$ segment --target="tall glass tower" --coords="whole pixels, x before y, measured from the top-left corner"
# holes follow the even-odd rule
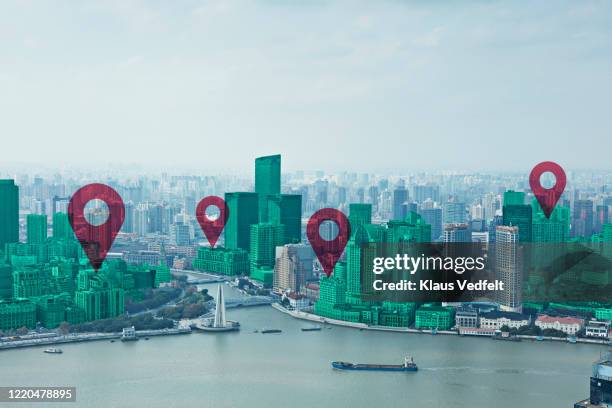
[[[13,180],[6,179],[4,180],[0,180],[0,249],[3,250],[6,243],[13,243],[19,241],[19,191]]]
[[[39,244],[44,242],[47,238],[47,216],[38,214],[28,214],[27,217],[27,244]]]
[[[256,158],[255,163],[255,191],[259,196],[259,222],[268,222],[268,208],[267,204],[269,196],[280,194],[281,180],[281,155],[273,155]]]

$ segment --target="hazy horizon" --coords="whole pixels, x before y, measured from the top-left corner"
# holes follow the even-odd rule
[[[283,154],[283,171],[371,172],[460,170],[529,172],[536,163],[552,159],[567,169],[611,169],[612,123],[612,3],[592,1],[532,4],[520,2],[376,2],[328,1],[292,2],[283,0],[243,2],[231,1],[190,1],[175,3],[106,1],[62,2],[7,1],[0,3],[0,132],[3,140],[0,156],[4,168],[19,163],[43,168],[106,167],[112,162],[144,169],[199,170],[216,174],[252,171],[254,157],[278,153]]]

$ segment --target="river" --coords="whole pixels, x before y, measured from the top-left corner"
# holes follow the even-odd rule
[[[455,407],[459,408],[488,407],[504,408],[527,407],[573,408],[573,403],[588,396],[588,385],[591,363],[605,350],[602,346],[545,342],[504,342],[487,339],[368,331],[339,327],[304,333],[299,328],[312,325],[279,312],[268,306],[227,310],[228,317],[241,323],[241,332],[212,334],[204,333],[158,337],[131,343],[105,341],[62,345],[63,355],[44,354],[40,348],[0,351],[0,386],[77,386],[77,403],[49,404],[54,407],[278,407]],[[412,354],[420,368],[417,373],[347,372],[332,370],[329,364],[333,360],[375,363],[401,363],[405,354]],[[281,334],[253,333],[263,328],[283,329]],[[226,298],[240,296],[235,290],[226,286]],[[19,403],[19,407],[38,407],[42,405]],[[214,296],[216,285],[206,285]]]

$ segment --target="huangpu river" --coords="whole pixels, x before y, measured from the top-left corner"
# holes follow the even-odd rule
[[[156,337],[131,343],[102,341],[61,345],[64,354],[44,354],[43,347],[0,351],[0,386],[77,386],[77,403],[16,404],[20,407],[161,407],[469,407],[513,408],[518,407],[573,407],[573,403],[588,396],[588,386],[591,364],[606,349],[600,346],[546,342],[508,342],[453,336],[379,332],[331,326],[320,331],[302,332],[301,327],[310,327],[312,323],[295,319],[266,306],[228,310],[228,317],[241,323],[241,332],[212,334],[204,333]],[[401,363],[406,354],[413,355],[420,370],[415,373],[333,371],[329,364],[333,360],[370,363]],[[282,334],[263,334],[253,332],[264,328],[283,329]],[[233,289],[225,286],[227,298],[241,296]],[[208,285],[211,294],[215,294],[214,285]]]

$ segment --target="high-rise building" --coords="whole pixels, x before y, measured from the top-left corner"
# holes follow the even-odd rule
[[[515,226],[497,226],[496,231],[495,256],[495,275],[497,280],[501,281],[504,285],[504,289],[497,292],[497,301],[500,305],[501,310],[512,312],[522,312],[522,269],[523,264],[519,244],[520,239],[519,228]]]
[[[442,208],[428,208],[420,210],[420,214],[425,222],[431,226],[431,241],[434,242],[439,241],[442,236]]]
[[[378,207],[379,194],[379,190],[377,186],[370,186],[368,190],[368,202],[373,205],[372,206],[373,211],[377,211]]]
[[[349,205],[349,220],[351,231],[351,235],[352,237],[357,230],[360,225],[372,224],[372,204],[367,204],[353,203]]]
[[[401,206],[408,201],[408,191],[405,187],[401,186],[393,190],[393,205],[392,209],[393,213],[393,220],[402,220],[406,216],[405,212],[405,208]]]
[[[170,225],[170,238],[172,243],[178,246],[188,246],[191,242],[191,230],[190,225],[185,224],[181,222],[177,222]]]
[[[276,224],[281,224],[285,226],[284,237],[284,243],[297,243],[301,241],[302,234],[301,227],[302,203],[302,196],[293,194],[278,194],[276,195],[268,196],[267,207],[268,205],[268,222]]]
[[[462,242],[467,243],[472,242],[472,233],[468,224],[446,224],[444,228],[443,238],[443,242],[447,243],[458,242]]]
[[[13,180],[0,180],[0,250],[4,250],[5,244],[17,242],[19,241],[19,190]]]
[[[53,214],[52,221],[52,234],[53,238],[58,239],[74,239],[74,234],[72,228],[69,222],[68,214],[61,212],[57,212]]]
[[[561,243],[568,241],[570,232],[570,212],[569,208],[557,205],[552,212],[549,218],[546,218],[543,211],[535,198],[532,203],[533,216],[532,231],[532,241],[538,243],[544,242]]]
[[[273,155],[256,158],[255,163],[255,191],[259,196],[259,221],[264,222],[268,222],[268,209],[267,205],[269,196],[280,194],[281,178],[281,155]]]
[[[601,233],[604,225],[608,223],[609,215],[609,205],[596,205],[595,217],[594,228],[594,233]]]
[[[32,214],[28,214],[26,219],[27,225],[27,244],[39,244],[44,242],[47,238],[47,215]]]
[[[124,222],[122,226],[121,231],[127,233],[133,233],[135,229],[134,224],[135,226],[135,208],[133,202],[126,202],[125,205],[125,213]]]
[[[275,248],[282,245],[284,238],[284,225],[268,223],[258,223],[250,226],[250,248],[251,278],[260,281],[266,286],[271,286],[273,282],[273,271],[275,260]]]
[[[444,222],[446,224],[463,224],[467,221],[466,218],[466,205],[462,202],[458,202],[450,201],[445,203],[444,204],[443,210]]]
[[[503,200],[503,206],[516,205],[524,205],[525,203],[525,193],[523,192],[518,192],[513,190],[509,190],[505,192],[504,191]]]
[[[593,202],[590,200],[576,200],[574,203],[574,207],[572,217],[571,233],[572,237],[590,237],[593,233]]]
[[[13,292],[13,279],[12,275],[13,271],[11,265],[2,263],[0,263],[0,300],[4,299],[6,300],[12,298]]]
[[[532,207],[528,205],[524,204],[525,200],[525,192],[516,192],[511,190],[505,192],[504,195],[502,212],[503,218],[503,225],[508,226],[514,226],[518,227],[520,238],[520,242],[531,242],[532,238]]]
[[[418,185],[414,186],[414,193],[415,197],[414,198],[417,203],[422,203],[426,200],[429,199],[435,202],[439,202],[439,186],[430,184],[424,185]]]
[[[234,192],[225,194],[225,201],[229,210],[229,216],[224,229],[225,239],[225,247],[231,249],[236,249],[240,248],[249,251],[250,249],[251,231],[250,226],[258,223],[259,216],[258,205],[258,194],[250,192]]]
[[[276,247],[276,251],[273,282],[273,288],[275,292],[282,293],[287,291],[296,292],[300,292],[306,281],[312,278],[314,254],[310,245],[302,244],[289,244],[282,246]]]

